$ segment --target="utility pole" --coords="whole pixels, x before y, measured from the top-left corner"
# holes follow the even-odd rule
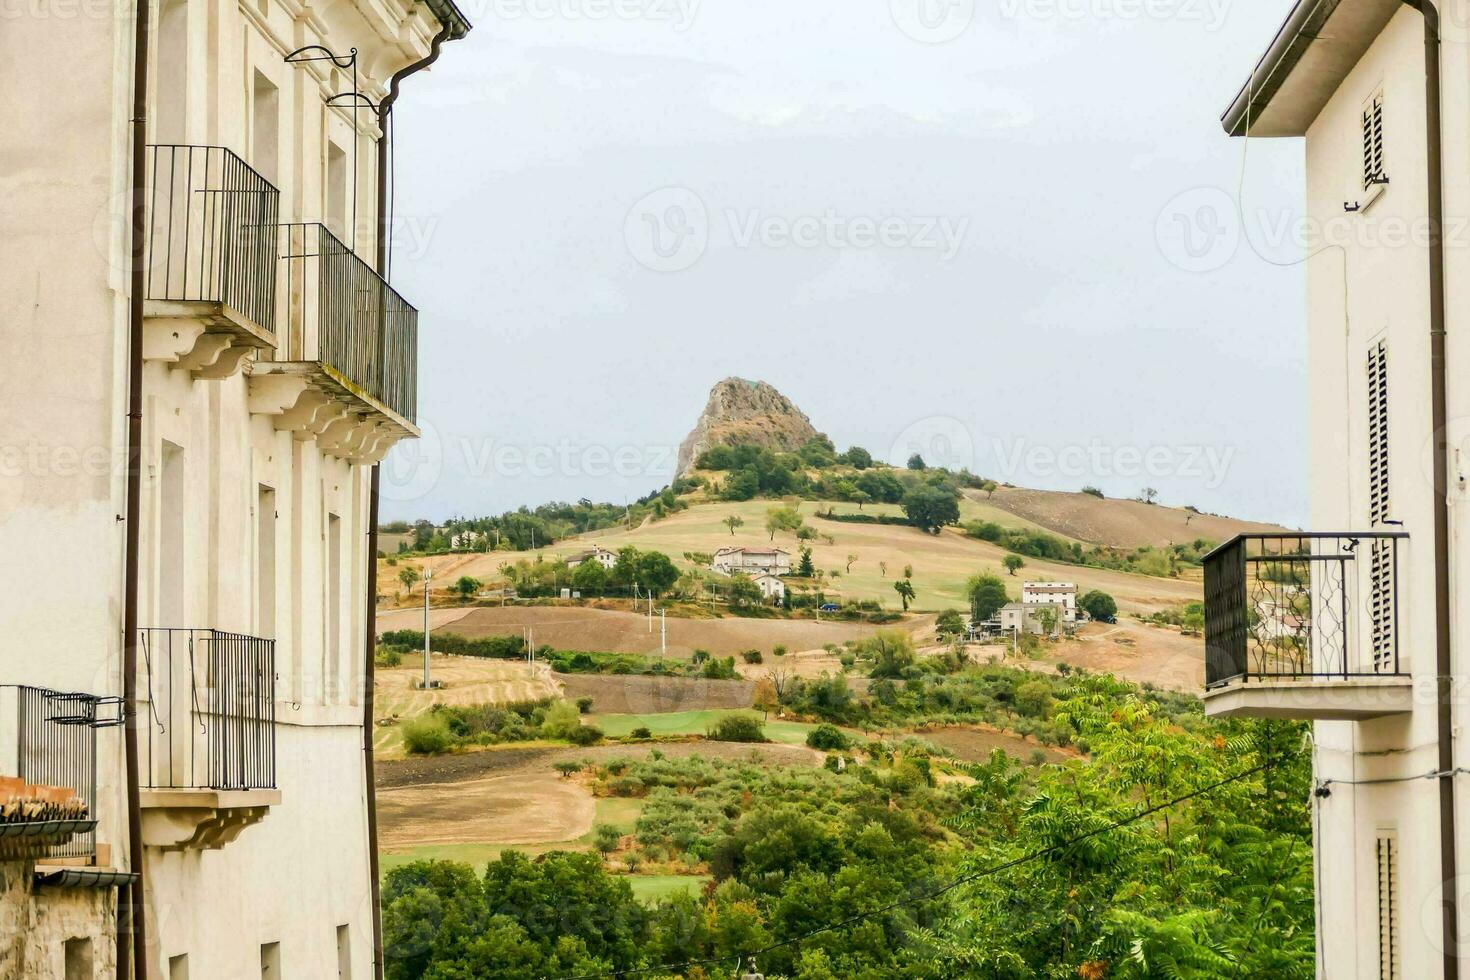
[[[661,653],[661,657],[667,657],[667,636],[665,610],[660,608]]]
[[[423,577],[423,632],[424,636],[423,657],[423,676],[422,687],[425,691],[430,689],[430,623],[429,619],[430,599],[430,581],[433,572],[426,565]]]

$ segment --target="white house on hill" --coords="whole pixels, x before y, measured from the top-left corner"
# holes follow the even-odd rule
[[[742,548],[723,548],[714,553],[710,566],[712,570],[727,575],[740,573],[756,577],[765,574],[780,576],[789,574],[791,570],[791,555],[780,548]]]
[[[575,567],[590,559],[594,560],[610,571],[617,563],[617,553],[600,546],[595,546],[591,549],[579,552],[567,556],[566,564],[571,567]]]
[[[1077,587],[1075,583],[1053,582],[1028,582],[1023,583],[1020,601],[1024,604],[1053,605],[1058,607],[1061,622],[1069,624],[1077,620]]]

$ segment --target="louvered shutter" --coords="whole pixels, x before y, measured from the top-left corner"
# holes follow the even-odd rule
[[[1397,862],[1397,837],[1391,833],[1379,833],[1376,844],[1379,950],[1379,980],[1400,980],[1400,951]]]
[[[1363,163],[1363,187],[1365,192],[1383,180],[1384,171],[1383,97],[1381,92],[1374,96],[1364,108],[1362,115]]]
[[[1367,360],[1368,412],[1368,487],[1370,528],[1379,528],[1391,517],[1388,370],[1386,340],[1379,340],[1370,347]],[[1390,671],[1394,669],[1395,620],[1392,609],[1394,565],[1391,541],[1374,540],[1369,549],[1369,584],[1368,607],[1373,671]]]

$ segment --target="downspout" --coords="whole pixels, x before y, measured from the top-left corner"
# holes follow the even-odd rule
[[[127,980],[130,959],[133,980],[146,980],[148,972],[143,848],[141,828],[140,771],[137,725],[137,670],[139,631],[140,533],[142,442],[143,325],[147,226],[145,191],[150,6],[146,0],[137,0],[134,11],[133,91],[131,116],[130,273],[128,316],[128,398],[126,448],[127,453],[123,619],[122,706],[127,798],[128,863],[133,876],[126,888],[119,889],[116,934],[116,969],[119,980]]]
[[[1441,896],[1443,978],[1453,980],[1459,977],[1456,824],[1452,694],[1452,660],[1447,459],[1447,398],[1444,264],[1439,12],[1431,0],[1403,0],[1423,15],[1426,83],[1426,140],[1429,234],[1429,275],[1433,457],[1436,672],[1440,839],[1442,891]]]
[[[375,463],[371,470],[368,516],[367,585],[363,712],[363,751],[372,916],[373,960],[373,980],[384,980],[384,952],[381,921],[377,819],[373,737],[374,733],[377,563],[380,492],[380,467]],[[451,33],[451,26],[445,23],[434,37],[428,56],[393,74],[389,89],[378,110],[380,133],[377,143],[377,234],[375,264],[380,277],[385,272],[388,240],[391,231],[387,212],[389,151],[388,118],[403,79],[433,63],[438,57],[443,43]]]

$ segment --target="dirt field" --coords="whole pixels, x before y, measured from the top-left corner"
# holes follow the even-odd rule
[[[1105,500],[1086,494],[1001,487],[990,498],[978,491],[969,491],[966,496],[999,508],[1027,521],[1069,538],[1121,548],[1156,547],[1202,538],[1222,542],[1240,533],[1281,531],[1279,526],[1206,515],[1196,515],[1182,509],[1127,500]]]
[[[1069,753],[1055,747],[1045,746],[1017,735],[982,726],[946,726],[934,728],[915,729],[914,735],[952,752],[958,759],[969,762],[983,762],[988,760],[992,751],[999,749],[1020,760],[1028,761],[1036,750],[1042,751],[1050,763],[1079,757],[1078,753]]]
[[[591,696],[595,713],[639,714],[677,712],[707,709],[747,708],[751,706],[754,686],[750,681],[729,681],[632,675],[558,674],[552,675],[570,701]]]
[[[375,706],[377,718],[405,721],[425,712],[435,703],[467,705],[531,700],[560,696],[560,688],[547,668],[521,662],[434,654],[430,660],[431,677],[444,682],[444,688],[427,691],[416,690],[412,685],[423,676],[420,656],[408,656],[401,667],[380,668],[376,671]],[[374,732],[374,751],[391,756],[401,752],[401,725],[383,725]]]
[[[534,630],[534,642],[561,649],[658,655],[661,646],[658,619],[650,632],[646,616],[624,611],[562,606],[478,607],[454,623],[451,631],[468,637],[519,634],[526,625]],[[754,647],[768,654],[774,645],[783,644],[792,650],[820,649],[825,643],[839,643],[871,634],[878,628],[865,624],[784,620],[762,620],[735,618],[698,620],[668,618],[667,623],[668,655],[685,659],[699,648],[718,656],[730,656]]]
[[[412,845],[481,842],[504,844],[529,844],[571,840],[591,830],[595,810],[593,799],[584,788],[551,772],[529,771],[471,781],[423,784],[380,789],[377,797],[381,847],[389,849]]]
[[[1116,624],[1089,623],[1082,627],[1076,638],[1045,647],[1045,657],[1042,661],[1008,660],[1013,665],[1053,672],[1057,663],[1064,662],[1097,673],[1109,673],[1137,683],[1150,683],[1164,689],[1197,694],[1202,689],[1204,678],[1204,645],[1201,637],[1185,637],[1176,630],[1148,626],[1134,620],[1121,620]]]
[[[379,610],[376,615],[376,627],[378,634],[402,629],[423,630],[423,612],[421,606],[402,609]],[[460,607],[456,608],[430,608],[430,627],[431,631],[448,626],[471,612],[473,607]]]

